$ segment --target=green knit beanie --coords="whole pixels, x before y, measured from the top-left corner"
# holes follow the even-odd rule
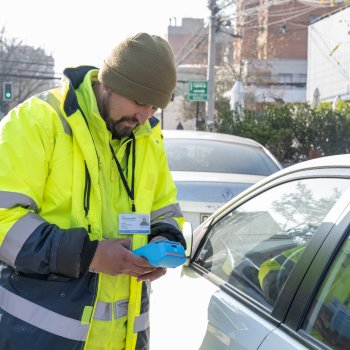
[[[112,50],[111,54],[106,58],[102,67],[99,72],[99,81],[107,86],[113,91],[121,95],[139,103],[151,105],[158,108],[165,108],[170,101],[172,93],[176,86],[176,69],[173,50],[166,40],[158,36],[145,33],[138,33],[137,35],[128,38],[122,42]]]

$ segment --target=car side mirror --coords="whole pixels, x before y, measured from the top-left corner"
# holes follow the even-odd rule
[[[191,257],[192,249],[193,237],[193,233],[192,226],[190,222],[185,222],[183,226],[183,233],[186,243],[187,247],[185,252],[186,254],[186,261],[184,264],[184,266],[188,266]]]

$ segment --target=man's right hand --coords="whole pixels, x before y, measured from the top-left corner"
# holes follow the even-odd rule
[[[117,275],[122,274],[137,277],[149,274],[157,268],[149,264],[147,260],[134,254],[131,250],[131,240],[127,238],[122,238],[120,239],[112,239],[99,241],[96,251],[90,265],[89,271],[100,272],[111,275]]]

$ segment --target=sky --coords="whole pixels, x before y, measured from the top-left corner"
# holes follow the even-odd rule
[[[206,0],[62,0],[58,1],[38,0],[2,0],[0,15],[0,28],[5,27],[7,36],[22,40],[24,44],[43,48],[47,54],[51,54],[55,60],[55,72],[60,73],[65,67],[81,65],[91,65],[100,66],[105,56],[121,41],[126,37],[142,31],[157,35],[166,38],[167,30],[171,18],[171,25],[181,25],[182,18],[190,17],[195,18],[203,18],[207,24],[210,14]]]

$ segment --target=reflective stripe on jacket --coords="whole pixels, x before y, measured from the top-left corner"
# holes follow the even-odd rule
[[[125,156],[131,139],[113,140],[103,120],[99,114],[91,83],[97,82],[97,70],[92,67],[80,67],[66,70],[63,86],[33,97],[15,108],[0,122],[0,260],[4,262],[0,269],[0,348],[23,349],[30,343],[32,349],[123,349],[147,349],[148,335],[148,299],[149,289],[147,283],[138,283],[135,278],[124,276],[111,276],[80,271],[80,254],[88,231],[91,240],[126,237],[118,234],[118,214],[131,213],[131,203],[123,185],[109,147],[110,142],[130,184],[132,155]],[[183,218],[176,199],[176,189],[168,169],[163,144],[153,135],[151,126],[148,122],[134,131],[136,143],[135,200],[137,213],[150,213],[151,224],[160,223],[170,224],[181,230]],[[132,235],[133,249],[147,243],[147,235]]]

